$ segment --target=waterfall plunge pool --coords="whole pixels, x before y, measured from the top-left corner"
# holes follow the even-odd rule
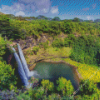
[[[42,79],[47,79],[52,82],[55,84],[53,85],[57,85],[56,83],[56,79],[57,81],[59,77],[63,77],[67,79],[68,80],[70,80],[75,90],[78,89],[79,85],[79,78],[75,71],[75,67],[74,69],[73,67],[68,65],[64,63],[57,63],[43,62],[38,62],[35,67],[34,70],[35,72],[36,70],[39,75],[39,77],[35,77],[39,79],[39,81],[40,83]]]

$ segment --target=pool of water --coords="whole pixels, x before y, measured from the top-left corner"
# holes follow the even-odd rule
[[[39,80],[45,79],[49,79],[50,81],[54,83],[54,85],[58,85],[56,84],[56,80],[60,77],[62,77],[66,78],[66,79],[71,81],[74,88],[76,90],[79,86],[77,78],[77,75],[76,75],[74,70],[72,69],[74,68],[64,63],[56,63],[42,62],[38,62],[35,67],[34,70],[35,72],[36,70],[39,75],[37,78],[39,78]]]

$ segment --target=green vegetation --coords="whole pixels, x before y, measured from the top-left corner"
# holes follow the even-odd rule
[[[14,88],[16,84],[16,78],[14,74],[14,70],[12,69],[10,65],[8,65],[4,62],[1,62],[0,60],[0,88],[1,90],[10,89],[10,90],[14,89]]]
[[[73,34],[69,34],[67,38],[64,39],[64,46],[67,47],[72,47],[76,39],[76,38]]]
[[[6,52],[6,43],[2,37],[0,35],[0,60],[1,60],[3,56]]]
[[[60,78],[59,79],[57,82],[58,85],[57,90],[62,92],[63,96],[70,96],[74,91],[74,89],[69,79],[68,81],[64,78],[62,77]]]
[[[74,100],[72,99],[78,100],[83,99],[81,100],[91,99],[89,100],[94,100],[94,98],[98,98],[100,94],[98,91],[97,86],[96,88],[96,84],[95,84],[91,81],[88,80],[88,81],[84,87],[82,87],[81,92],[82,95],[77,95],[74,97],[72,96],[71,98],[72,92],[73,94],[74,89],[70,81],[71,80],[66,80],[65,78],[61,77],[57,80],[58,85],[59,86],[55,88],[56,90],[56,94],[54,91],[50,92],[47,91],[49,90],[53,90],[54,88],[54,87],[53,83],[48,80],[44,80],[44,78],[41,82],[41,85],[37,87],[33,88],[35,89],[30,88],[29,90],[25,92],[20,94],[20,95],[17,96],[17,98],[24,99],[26,100],[26,98],[29,98],[29,100],[40,100],[38,99],[43,100],[56,100],[54,99],[60,100],[64,99],[68,100],[66,99]],[[80,83],[81,85],[86,81],[81,81]],[[89,92],[89,96],[88,94]],[[59,92],[60,91],[62,92]]]
[[[35,87],[34,89],[30,88],[27,92],[31,98],[33,100],[38,100],[40,99],[43,100],[41,99],[46,100],[54,100],[55,99],[62,100],[60,99],[66,96],[67,96],[66,99],[67,97],[68,99],[68,95],[72,94],[72,93],[74,89],[70,81],[68,79],[68,82],[65,78],[61,77],[61,79],[60,77],[58,81],[57,79],[58,86],[56,90],[58,90],[56,92],[58,93],[54,93],[54,84],[48,80],[44,80],[44,78],[41,82],[41,86]],[[25,95],[25,92],[23,95],[23,99],[24,99]],[[20,98],[22,97],[22,96],[21,94],[20,96],[17,97]],[[61,89],[62,92],[61,93],[59,92]],[[68,90],[71,88],[71,91]],[[64,88],[65,86],[66,88],[67,89]],[[62,96],[63,93],[64,96]],[[53,92],[50,92],[51,91]]]
[[[96,83],[95,85],[93,81],[85,80],[81,80],[80,85],[82,85],[86,82],[84,81],[87,81],[85,85],[81,87],[83,88],[80,89],[81,93],[82,96],[83,94],[86,95],[92,95],[92,94],[97,92],[97,90]]]
[[[16,82],[16,78],[14,74],[14,69],[11,68],[11,65],[6,64],[6,63],[3,59],[4,53],[5,55],[7,49],[6,45],[7,47],[7,42],[3,41],[5,40],[0,36],[0,89],[3,90],[10,89],[11,90],[15,88]]]
[[[66,47],[72,47],[76,39],[76,37],[72,34],[68,34],[68,37],[66,38],[64,38],[64,40],[57,38],[52,42],[52,46],[55,47],[59,48]]]
[[[32,36],[32,35],[36,38],[38,38],[42,33],[46,33],[52,36],[55,36],[61,33],[62,31],[65,34],[78,34],[76,35],[81,34],[79,35],[84,34],[84,35],[87,34],[99,34],[100,32],[100,28],[99,23],[82,22],[80,22],[78,18],[76,18],[72,20],[57,21],[41,20],[37,19],[39,20],[35,20],[27,21],[22,19],[21,21],[22,16],[21,18],[21,16],[17,17],[21,19],[19,20],[15,18],[12,18],[8,17],[12,15],[1,15],[0,18],[0,22],[1,26],[0,28],[0,32],[4,37],[6,34],[7,38],[11,39],[15,40],[13,39],[17,39],[19,38],[24,39],[28,36]],[[54,20],[61,20],[57,17],[55,17]],[[35,18],[34,16],[33,20]]]
[[[43,43],[39,43],[39,47],[42,48],[44,48],[45,51],[48,47],[49,43],[49,41],[47,41]]]
[[[13,24],[11,27],[10,21],[11,23],[11,19],[9,19],[6,15],[2,15],[1,17],[0,15],[0,33],[3,37],[6,36],[7,36],[7,38],[11,39],[9,38],[14,39],[20,38],[20,35],[18,31],[18,28],[13,26]]]
[[[17,82],[17,78],[14,73],[14,68],[13,70],[12,66],[6,63],[3,58],[7,51],[7,43],[8,41],[5,42],[4,37],[6,36],[8,40],[11,39],[12,41],[17,39],[21,39],[25,40],[28,36],[33,36],[36,41],[43,33],[49,36],[53,37],[53,41],[49,47],[49,41],[42,43],[39,44],[39,46],[36,46],[31,49],[28,50],[26,55],[37,56],[43,50],[46,54],[61,57],[69,57],[67,58],[62,58],[64,61],[77,67],[78,71],[81,75],[83,79],[81,80],[80,85],[85,84],[83,83],[87,81],[87,83],[82,87],[80,91],[81,91],[80,95],[76,95],[71,99],[80,100],[94,100],[94,99],[98,100],[98,99],[100,95],[100,91],[97,87],[95,83],[100,82],[100,71],[98,71],[91,79],[90,77],[96,72],[99,67],[100,61],[100,37],[97,36],[100,34],[100,23],[94,23],[91,21],[82,21],[82,20],[78,18],[74,18],[73,20],[63,20],[61,21],[59,17],[54,17],[51,21],[46,18],[45,16],[33,17],[32,18],[35,20],[27,21],[23,17],[19,16],[20,17],[15,17],[12,15],[0,15],[0,66],[0,90],[13,90],[17,93],[17,85],[16,87]],[[19,100],[23,99],[28,100],[59,100],[64,99],[66,100],[70,98],[74,91],[74,89],[70,81],[71,80],[66,80],[66,79],[62,77],[57,80],[58,87],[55,87],[53,83],[48,80],[43,80],[41,81],[41,85],[32,89],[32,88],[23,93],[22,91],[20,94],[16,95],[16,98]],[[67,36],[65,37],[67,38],[58,38],[58,36],[62,33]],[[30,18],[25,17],[30,20],[31,16]],[[40,19],[44,19],[43,20],[39,20],[39,18],[40,17]],[[53,61],[56,61],[55,57]],[[60,59],[61,60],[59,57],[58,60]],[[31,56],[30,59],[32,58]],[[88,81],[86,80],[89,79]]]
[[[55,39],[57,40],[53,41],[52,46],[55,47],[59,48],[64,47],[64,44],[62,40],[60,39]]]
[[[56,21],[60,21],[61,19],[59,17],[55,17],[51,20]]]
[[[54,87],[54,85],[51,81],[50,83],[49,80],[44,80],[44,78],[41,82],[42,85],[45,91],[46,94],[48,90],[51,91],[53,91]]]
[[[33,50],[34,54],[38,54],[37,53],[39,49],[39,47],[33,47],[32,52]]]
[[[16,100],[24,100],[22,99],[27,100],[31,100],[30,96],[28,94],[24,93],[20,93],[16,98],[18,99]]]
[[[79,39],[78,37],[74,43],[73,50],[70,56],[72,59],[78,62],[89,64],[99,65],[100,61],[100,44],[99,46],[100,43],[98,37],[96,37],[89,35],[91,36],[80,36]]]

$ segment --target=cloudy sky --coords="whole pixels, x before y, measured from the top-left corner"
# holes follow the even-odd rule
[[[6,14],[12,14],[16,16],[20,16],[18,15],[25,16],[33,16],[37,17],[38,15],[42,15],[53,18],[53,17],[57,16],[61,18],[62,19],[74,19],[72,18],[76,17],[86,20],[91,20],[91,19],[93,20],[99,18],[100,18],[100,0],[0,0],[0,12],[2,12]]]

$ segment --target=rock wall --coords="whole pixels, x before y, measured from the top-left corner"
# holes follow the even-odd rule
[[[33,36],[29,36],[24,40],[18,39],[12,42],[14,43],[11,45],[16,45],[14,44],[19,43],[22,49],[22,50],[28,48],[28,47],[32,47],[36,45],[39,45],[39,43],[44,42],[46,42],[48,40],[49,40],[51,44],[53,40],[53,38],[45,34],[43,34],[37,39],[36,40]]]

